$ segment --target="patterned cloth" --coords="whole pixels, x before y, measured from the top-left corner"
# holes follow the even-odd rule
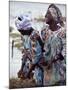
[[[37,40],[34,44],[35,46],[33,48],[33,43],[31,41],[31,50],[33,51],[32,55],[33,53],[33,59],[32,57],[33,61],[33,64],[39,63],[40,59],[42,56],[42,50],[40,45],[38,41]]]
[[[29,30],[32,26],[31,18],[27,15],[19,15],[16,19],[15,24],[18,30]]]
[[[37,87],[38,86],[42,86],[43,84],[43,72],[40,67],[35,67],[34,74],[34,78],[36,82]]]
[[[54,35],[54,37],[52,34],[52,37],[51,35],[47,41],[46,40],[44,46],[45,52],[44,56],[46,61],[47,60],[48,61],[49,60],[53,60],[51,59],[55,58],[55,56],[59,54],[61,52],[62,48],[62,40],[58,37]]]

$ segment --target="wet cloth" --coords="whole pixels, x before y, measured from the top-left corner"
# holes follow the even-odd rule
[[[23,72],[25,76],[26,76],[29,71],[31,62],[29,61],[31,60],[27,59],[23,68]]]
[[[44,56],[46,61],[51,60],[53,60],[54,59],[56,55],[60,53],[62,49],[62,42],[60,38],[58,37],[52,36],[51,35],[47,41],[45,41],[45,43],[44,47],[45,51]]]
[[[34,42],[32,40],[31,45],[31,50],[33,50],[33,54],[32,52],[33,56],[33,58],[32,59],[34,60],[32,60],[33,64],[39,63],[41,59],[42,55],[42,50],[40,45],[38,41]],[[35,46],[34,47],[32,46],[33,42]]]
[[[28,35],[24,35],[22,38],[23,43],[23,47],[26,49],[29,49],[30,51],[31,45],[31,41],[29,36]]]
[[[31,63],[30,53],[31,52],[26,50],[23,54],[22,59],[22,64],[21,69],[25,76],[26,74],[27,76],[27,74],[29,71]]]
[[[58,81],[65,80],[65,74],[66,76],[65,71],[66,71],[65,68],[64,61],[58,61],[53,64],[54,65],[53,69],[54,68],[55,79],[56,83]]]
[[[45,42],[44,48],[46,48],[46,50],[44,51],[46,51],[44,55],[45,59],[45,61],[51,62],[52,60],[57,59],[57,55],[59,55],[62,51],[62,47],[63,47],[61,38],[60,38],[57,36],[53,36],[49,37],[49,38],[47,42]],[[60,65],[62,61],[58,60],[60,61],[57,61],[51,65],[52,67],[51,66],[52,70],[52,73],[54,77],[55,81],[54,79],[55,83],[56,81],[60,80],[61,77],[60,73],[64,73],[64,71],[62,67],[64,66],[62,65],[64,64]],[[58,62],[59,62],[59,63],[58,64]],[[61,68],[61,69],[60,70],[60,68]],[[52,79],[52,81],[53,81],[53,80]]]
[[[34,78],[37,86],[43,86],[43,71],[40,67],[36,66],[33,72],[34,72]]]

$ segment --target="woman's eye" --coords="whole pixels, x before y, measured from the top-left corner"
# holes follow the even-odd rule
[[[18,16],[18,20],[22,21],[23,20],[19,17]]]

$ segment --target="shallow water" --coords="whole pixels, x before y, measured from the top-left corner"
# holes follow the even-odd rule
[[[13,53],[13,59],[12,57],[11,53],[12,55],[11,44],[10,47],[10,76],[9,74],[10,78],[16,78],[17,77],[17,73],[20,69],[21,65],[21,59],[22,55],[20,50],[19,50],[15,47],[14,46]]]

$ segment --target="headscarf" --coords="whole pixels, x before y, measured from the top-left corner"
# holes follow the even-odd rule
[[[18,30],[29,30],[32,26],[31,17],[30,19],[29,15],[19,15],[16,19],[15,24]]]
[[[53,4],[51,4],[48,8],[47,12],[45,16],[46,18],[49,11],[52,16],[54,21],[56,21],[56,23],[58,23],[62,24],[63,23],[62,19],[62,15],[61,12],[57,6]]]

